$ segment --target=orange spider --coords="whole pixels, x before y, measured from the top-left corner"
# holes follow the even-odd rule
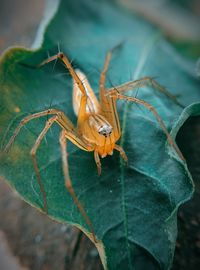
[[[50,109],[30,115],[22,119],[5,148],[7,152],[23,126],[33,119],[48,115],[53,115],[46,123],[45,127],[39,135],[31,151],[31,155],[39,186],[43,197],[44,210],[46,213],[48,209],[46,199],[46,194],[42,183],[38,166],[36,160],[36,152],[43,138],[51,126],[55,121],[62,129],[60,135],[60,142],[64,175],[66,188],[67,188],[79,210],[82,214],[93,235],[95,241],[97,242],[92,224],[84,209],[78,199],[72,185],[69,174],[66,147],[67,139],[83,150],[88,151],[94,151],[94,157],[97,167],[99,176],[101,173],[101,164],[100,159],[113,154],[114,149],[118,151],[123,159],[127,161],[128,159],[124,151],[116,142],[120,139],[121,133],[120,124],[116,107],[116,100],[119,99],[127,100],[144,106],[153,113],[166,136],[170,144],[176,151],[180,158],[184,160],[183,156],[168,132],[162,120],[154,108],[148,103],[135,97],[125,96],[122,94],[124,91],[137,89],[143,86],[150,85],[167,96],[172,99],[178,104],[174,96],[170,94],[167,90],[150,77],[145,77],[139,80],[131,81],[121,85],[106,90],[105,85],[106,75],[109,65],[111,59],[112,51],[108,51],[100,77],[99,88],[100,101],[98,101],[85,75],[79,70],[74,70],[69,60],[62,52],[43,61],[40,65],[40,67],[54,60],[59,59],[63,62],[69,71],[73,79],[73,106],[77,119],[77,128],[73,124],[61,110],[57,109]]]

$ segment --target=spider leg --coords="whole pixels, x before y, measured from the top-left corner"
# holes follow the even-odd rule
[[[126,100],[143,105],[144,106],[153,113],[153,114],[157,120],[166,136],[170,145],[174,148],[180,158],[184,161],[186,161],[185,160],[182,154],[174,141],[168,132],[166,127],[164,123],[157,112],[154,107],[145,101],[137,98],[126,96],[119,94],[117,91],[110,96],[117,99],[119,99]]]
[[[96,151],[94,151],[94,158],[97,166],[98,174],[99,175],[101,175],[101,163],[98,152]]]
[[[104,96],[106,91],[105,90],[106,72],[107,73],[110,62],[111,61],[112,53],[113,50],[112,50],[108,52],[106,56],[104,64],[100,77],[99,85],[100,89],[100,97]]]
[[[104,64],[100,77],[99,85],[100,91],[100,96],[103,95],[105,95],[106,91],[105,84],[107,71],[108,71],[109,66],[113,52],[120,47],[124,43],[122,42],[115,46],[110,50],[107,53]]]
[[[120,146],[115,144],[114,150],[115,148],[118,152],[119,150],[119,152],[121,156],[127,164],[128,162],[128,158],[125,152],[121,146],[120,148]]]
[[[19,133],[22,127],[26,125],[29,121],[33,119],[43,117],[41,116],[52,115],[59,115],[63,114],[63,112],[56,109],[51,109],[36,113],[35,113],[31,115],[27,116],[21,120],[19,124],[15,130],[12,136],[7,144],[4,149],[4,152],[8,152],[13,143],[15,139]]]
[[[43,138],[53,123],[56,122],[60,125],[62,129],[64,129],[66,133],[69,140],[83,150],[88,151],[92,151],[93,149],[91,145],[88,145],[79,137],[77,132],[70,120],[68,119],[62,111],[55,109],[51,109],[44,111],[30,115],[22,119],[20,123],[15,130],[12,136],[4,149],[4,152],[8,152],[14,141],[16,137],[19,133],[22,127],[27,124],[27,123],[33,119],[48,115],[53,115],[46,123],[45,127],[44,128],[38,137],[31,151],[31,153],[33,164],[36,174],[38,183],[43,197],[44,207],[44,211],[47,212],[47,208],[46,195],[42,182],[38,166],[36,160],[36,152]]]
[[[74,202],[81,213],[85,221],[89,227],[92,233],[94,241],[97,242],[96,236],[95,235],[93,226],[89,218],[80,202],[77,197],[74,190],[69,174],[69,169],[67,157],[67,150],[66,152],[67,144],[67,135],[63,129],[60,134],[60,140],[61,153],[62,157],[63,171],[65,179],[65,185],[67,189],[72,197]]]
[[[107,53],[102,71],[100,76],[99,87],[100,102],[103,114],[112,126],[116,141],[120,138],[121,134],[121,131],[119,119],[116,107],[116,103],[108,94],[107,96],[107,91],[105,87],[106,76],[111,59],[112,55],[112,53],[115,49],[117,47],[115,47]]]
[[[45,135],[48,131],[49,129],[56,120],[58,117],[59,116],[54,116],[47,121],[45,126],[41,133],[39,135],[30,153],[32,158],[34,168],[36,173],[37,179],[40,189],[41,192],[43,197],[43,202],[44,210],[47,214],[48,210],[47,201],[46,197],[46,193],[43,185],[36,159],[36,154],[37,150],[40,145],[41,142]]]
[[[85,119],[86,115],[86,107],[88,100],[88,95],[84,85],[84,83],[80,78],[77,73],[72,66],[69,60],[66,55],[62,52],[59,53],[43,61],[39,66],[42,66],[52,61],[59,59],[62,61],[69,71],[69,72],[80,90],[82,94],[82,96],[80,102],[80,107],[78,111],[78,118],[77,123],[78,127]]]
[[[57,115],[56,121],[61,127],[61,128],[65,129],[66,132],[70,132],[69,139],[69,140],[83,150],[88,151],[89,151],[88,148],[89,147],[83,140],[79,138],[77,131],[72,123],[65,115],[62,111],[55,109],[50,109],[48,110],[47,110],[30,115],[23,118],[15,130],[12,136],[8,142],[4,149],[4,152],[8,152],[13,143],[15,139],[19,133],[22,127],[24,126],[30,121],[34,119],[39,118],[43,116],[50,115]],[[92,151],[92,147],[91,145],[91,149]]]
[[[150,86],[154,88],[156,90],[164,94],[173,101],[173,102],[182,107],[185,107],[177,100],[176,96],[175,96],[169,92],[166,88],[159,84],[154,78],[150,77],[145,77],[138,80],[130,81],[121,85],[108,89],[106,95],[109,95],[116,92],[116,88],[119,93],[122,93],[129,90],[135,90],[145,86]]]
[[[66,55],[62,52],[59,53],[43,61],[39,66],[40,67],[46,64],[55,60],[60,59],[62,61],[69,71],[69,72],[77,84],[81,92],[85,95],[86,95],[86,91],[82,81],[79,77],[74,69],[71,64],[69,60]]]

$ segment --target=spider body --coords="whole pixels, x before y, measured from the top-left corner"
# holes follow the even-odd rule
[[[46,213],[48,209],[46,194],[42,182],[38,165],[36,159],[36,153],[39,146],[45,135],[48,131],[52,124],[56,122],[61,128],[59,143],[60,141],[63,170],[65,184],[75,203],[93,234],[93,241],[97,241],[93,227],[91,222],[82,205],[78,199],[72,185],[69,173],[67,155],[67,140],[69,140],[82,150],[93,152],[99,175],[101,174],[101,165],[100,158],[113,154],[113,150],[117,150],[125,161],[128,160],[124,151],[116,142],[121,138],[121,131],[119,119],[116,106],[116,100],[121,99],[140,104],[152,112],[166,136],[170,145],[174,148],[180,158],[184,161],[184,158],[166,129],[165,125],[155,109],[150,104],[143,100],[133,97],[123,95],[124,91],[138,89],[149,84],[154,88],[169,97],[176,103],[180,105],[173,95],[172,95],[163,87],[150,77],[145,77],[139,80],[131,81],[109,89],[105,88],[106,75],[113,51],[109,51],[106,57],[103,69],[100,76],[99,87],[99,102],[96,96],[83,72],[79,70],[74,70],[67,57],[62,52],[47,59],[40,64],[40,67],[54,60],[59,59],[63,62],[69,71],[73,79],[73,107],[74,111],[77,116],[77,126],[75,126],[65,114],[61,110],[55,109],[51,109],[39,112],[28,116],[21,120],[5,148],[5,151],[8,151],[22,127],[35,118],[39,118],[47,115],[51,116],[36,140],[30,152],[43,199],[43,208]]]
[[[75,70],[76,73],[81,80],[85,89],[87,97],[86,107],[84,115],[81,121],[78,121],[78,128],[80,136],[84,139],[88,146],[90,145],[92,148],[88,147],[88,151],[92,151],[96,152],[95,156],[100,155],[102,158],[113,154],[114,147],[120,136],[115,136],[113,129],[112,122],[110,123],[107,119],[106,115],[103,111],[100,104],[85,75],[79,70]],[[75,114],[79,117],[79,112],[81,105],[81,100],[84,96],[77,85],[75,80],[73,80],[73,106]],[[100,175],[100,168],[98,168],[99,173]]]

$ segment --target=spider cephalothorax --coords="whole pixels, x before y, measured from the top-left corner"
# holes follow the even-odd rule
[[[112,126],[107,124],[105,124],[100,127],[98,132],[100,133],[98,134],[104,135],[106,137],[110,135],[111,135],[112,131]]]

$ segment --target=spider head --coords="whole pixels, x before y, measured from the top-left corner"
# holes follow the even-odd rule
[[[105,119],[105,117],[99,114],[94,114],[89,116],[89,126],[95,131],[99,134],[105,136],[103,137],[107,137],[112,133],[112,129],[113,129],[109,122]]]
[[[100,134],[106,137],[110,135],[112,132],[112,127],[110,125],[106,124],[105,124],[101,126],[98,131],[99,133]]]

